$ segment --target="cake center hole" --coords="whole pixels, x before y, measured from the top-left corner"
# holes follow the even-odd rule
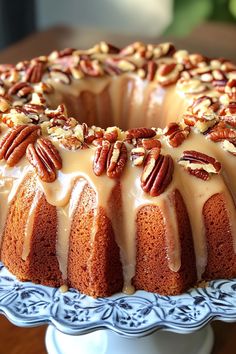
[[[169,121],[176,121],[179,113],[185,108],[179,105],[180,98],[178,99],[175,94],[172,87],[168,88],[164,88],[156,84],[144,82],[143,80],[136,78],[136,79],[124,76],[110,78],[86,79],[86,83],[82,83],[78,93],[73,90],[73,95],[68,95],[63,99],[67,107],[69,115],[78,119],[81,123],[85,122],[90,126],[94,125],[104,128],[112,126],[117,126],[124,130],[135,127],[159,127],[163,128]]]

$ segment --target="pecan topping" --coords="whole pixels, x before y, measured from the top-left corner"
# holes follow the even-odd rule
[[[233,79],[230,79],[227,83],[225,87],[225,93],[229,95],[228,96],[232,99],[235,99],[236,101],[236,79],[232,78]]]
[[[45,138],[39,138],[36,145],[30,144],[27,148],[26,155],[29,161],[35,169],[41,180],[48,183],[55,181],[56,177],[56,171],[62,169],[62,161],[58,151],[51,141]]]
[[[112,130],[112,128],[107,130],[104,134],[104,139],[108,140],[109,142],[114,143],[118,138],[118,130],[115,126]]]
[[[144,66],[143,68],[144,72],[144,76],[148,81],[152,81],[155,77],[155,75],[157,71],[157,66],[156,62],[152,61],[148,61]]]
[[[197,129],[201,132],[203,132],[214,125],[218,119],[217,112],[220,106],[217,98],[215,98],[207,96],[201,96],[194,100],[192,104],[188,109],[186,114],[184,114],[184,123],[190,126],[196,126]]]
[[[44,69],[43,63],[39,62],[36,63],[27,69],[26,74],[25,81],[32,83],[37,83],[41,81],[43,73],[43,69]]]
[[[167,127],[165,132],[165,136],[167,136],[169,144],[173,147],[177,147],[181,145],[185,139],[186,139],[190,132],[190,128],[189,127],[185,127],[183,130],[178,123],[169,123]]]
[[[99,176],[105,171],[106,167],[107,157],[109,152],[110,146],[111,145],[109,141],[105,140],[103,140],[101,145],[98,145],[97,150],[96,148],[93,164],[93,170],[95,174],[95,175]]]
[[[37,139],[40,133],[40,127],[36,126],[19,125],[13,128],[10,132],[5,135],[0,143],[0,160],[4,158],[7,162],[8,165],[12,167],[12,166],[16,165],[25,154],[27,148],[29,144],[34,143]]]
[[[174,83],[179,79],[181,71],[183,70],[183,66],[180,64],[172,63],[168,63],[170,64],[162,64],[158,70],[157,75],[158,80],[159,82],[162,86],[166,86],[170,85]]]
[[[8,94],[11,95],[16,95],[20,97],[23,97],[27,95],[28,94],[33,92],[33,89],[28,83],[24,82],[19,82],[10,87],[12,88],[10,88],[8,91]]]
[[[80,61],[80,67],[83,73],[89,76],[96,77],[102,75],[103,72],[101,66],[97,60],[84,60],[84,59]]]
[[[145,160],[144,164],[144,168],[143,172],[141,176],[141,186],[144,191],[154,197],[159,195],[164,192],[170,183],[172,179],[173,172],[174,166],[172,157],[169,155],[164,156],[160,154],[160,148],[153,148],[148,154]]]
[[[151,138],[155,136],[156,134],[156,133],[153,129],[149,128],[142,127],[140,128],[129,129],[127,132],[127,139],[131,139],[146,138]]]
[[[111,178],[119,178],[121,175],[125,166],[127,159],[127,149],[124,143],[120,141],[117,141],[113,144],[106,140],[102,140],[102,144],[99,144],[96,150],[93,164],[93,168],[95,175],[100,176],[106,169],[107,176]]]
[[[159,140],[155,139],[142,139],[141,143],[144,148],[148,150],[151,150],[153,148],[157,148],[155,147],[161,148],[161,142]]]
[[[134,166],[141,166],[143,164],[145,156],[145,153],[146,151],[144,147],[136,147],[131,150],[131,159],[133,163]]]
[[[50,72],[50,77],[54,80],[61,83],[69,85],[71,81],[70,78],[70,77],[67,73],[61,70],[57,70],[55,69],[51,71]]]
[[[108,54],[115,54],[119,53],[120,49],[109,43],[107,43],[103,41],[99,43],[99,48],[101,52],[101,53]]]
[[[181,78],[177,83],[177,88],[181,91],[186,94],[191,94],[200,93],[206,91],[208,87],[207,86],[207,85],[197,78],[193,78],[187,79]]]
[[[126,164],[127,160],[127,150],[126,145],[123,143],[125,142],[117,141],[111,146],[108,156],[107,161],[107,176],[111,178],[120,178]]]
[[[212,173],[219,174],[219,173],[221,169],[221,164],[214,158],[210,156],[200,152],[199,151],[189,150],[190,151],[185,151],[184,150],[183,155],[179,160],[179,164],[185,167],[189,174],[196,176],[196,177],[204,180],[208,180],[210,178],[210,174]]]
[[[232,143],[235,144],[236,144],[236,131],[232,129],[225,127],[217,126],[211,130],[207,135],[208,136],[206,137],[215,142],[218,142],[223,140],[227,140]]]

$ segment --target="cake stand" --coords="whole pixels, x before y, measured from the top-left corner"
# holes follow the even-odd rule
[[[165,354],[170,353],[209,354],[213,345],[213,334],[209,322],[216,319],[228,322],[236,321],[236,279],[230,280],[219,280],[210,282],[206,288],[195,288],[179,296],[163,296],[138,290],[133,296],[118,294],[111,297],[94,299],[73,289],[63,293],[59,289],[33,284],[28,282],[22,283],[9,273],[4,266],[0,263],[0,311],[14,324],[20,326],[35,326],[43,324],[49,324],[46,335],[46,346],[49,354],[119,354],[144,354]]]

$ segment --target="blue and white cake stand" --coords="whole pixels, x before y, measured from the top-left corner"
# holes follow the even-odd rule
[[[210,354],[213,344],[213,333],[209,321],[216,319],[228,322],[236,322],[236,279],[212,281],[207,288],[197,288],[178,296],[163,296],[138,290],[133,296],[118,294],[111,297],[94,299],[84,295],[73,289],[63,293],[58,289],[19,281],[0,264],[0,311],[15,325],[27,327],[45,324],[49,324],[46,336],[46,346],[49,354],[134,354],[165,354],[169,353],[182,354]]]

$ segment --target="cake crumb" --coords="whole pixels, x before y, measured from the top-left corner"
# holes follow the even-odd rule
[[[65,284],[62,285],[62,287],[61,285],[59,289],[61,293],[66,293],[69,289],[67,285]]]

